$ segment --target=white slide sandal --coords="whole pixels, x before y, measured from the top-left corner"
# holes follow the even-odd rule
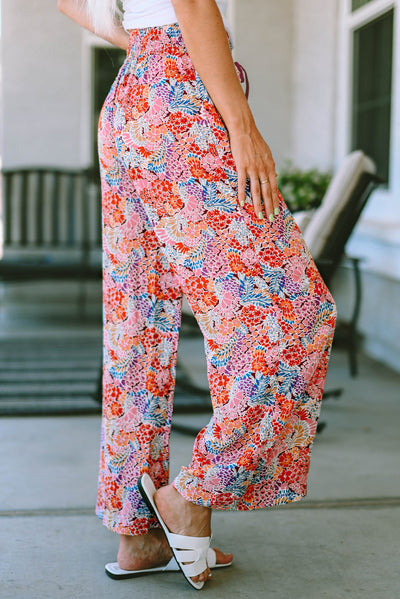
[[[105,565],[105,571],[108,576],[116,580],[132,578],[143,575],[162,572],[179,572],[180,569],[174,557],[173,556],[166,566],[136,570],[125,570],[119,567],[118,562],[109,563]],[[215,549],[209,548],[207,555],[207,563],[210,569],[226,567],[230,566],[233,562],[218,564]]]
[[[139,490],[147,506],[155,515],[166,536],[169,545],[177,563],[184,576],[191,586],[198,590],[203,588],[205,582],[195,582],[190,578],[203,572],[207,567],[207,558],[211,537],[193,537],[171,533],[159,513],[154,500],[154,494],[156,489],[149,475],[144,473],[138,482]]]

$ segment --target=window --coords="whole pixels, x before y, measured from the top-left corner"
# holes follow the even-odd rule
[[[353,81],[352,112],[352,149],[361,149],[375,161],[379,175],[387,182],[389,177],[391,112],[393,40],[393,22],[394,10],[390,11],[364,26],[354,30]]]
[[[92,114],[92,130],[91,134],[92,142],[92,153],[93,175],[97,180],[99,176],[99,171],[97,145],[97,133],[98,121],[101,109],[107,95],[122,63],[126,57],[126,52],[121,49],[109,47],[92,47],[92,60],[93,86],[91,116]]]

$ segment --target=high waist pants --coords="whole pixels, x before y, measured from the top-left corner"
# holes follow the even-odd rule
[[[213,417],[195,440],[191,462],[182,468],[172,484],[188,500],[211,508],[249,510],[297,500],[305,495],[311,447],[315,434],[335,323],[336,307],[280,194],[280,212],[273,223],[256,218],[249,191],[243,209],[237,199],[237,174],[230,149],[227,131],[189,57],[177,25],[132,31],[127,57],[104,103],[99,124],[99,150],[102,184],[104,257],[104,326],[103,417],[97,513],[107,527],[121,534],[143,534],[156,523],[138,493],[137,480],[144,471],[149,473],[157,487],[168,483],[168,452],[182,296],[186,296],[204,336]]]

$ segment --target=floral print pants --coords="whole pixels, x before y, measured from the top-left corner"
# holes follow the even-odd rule
[[[182,468],[172,484],[188,500],[211,508],[249,510],[297,500],[305,495],[311,447],[315,434],[335,324],[336,306],[281,195],[280,212],[273,223],[256,218],[248,189],[246,206],[240,207],[237,196],[237,175],[225,127],[190,59],[177,24],[168,26],[131,31],[127,57],[105,101],[99,121],[99,150],[103,201],[104,388],[100,471],[96,512],[106,526],[119,534],[143,534],[156,523],[141,498],[136,483],[142,472],[148,472],[157,486],[168,484],[169,441],[182,296],[186,296],[204,336],[213,417],[195,440],[191,463]]]

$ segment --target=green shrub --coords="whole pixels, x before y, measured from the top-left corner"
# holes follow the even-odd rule
[[[316,169],[304,171],[294,167],[291,162],[286,162],[284,166],[279,170],[278,177],[278,183],[279,189],[287,205],[292,212],[303,210],[308,210],[319,206],[324,196],[332,177],[331,172],[322,172]]]

